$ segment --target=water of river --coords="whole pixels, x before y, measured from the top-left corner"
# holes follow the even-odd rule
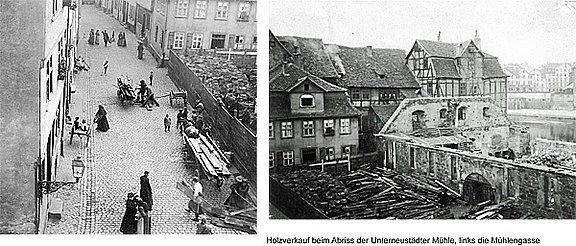
[[[509,119],[518,124],[524,126],[530,126],[531,139],[538,138],[542,138],[552,140],[572,142],[576,142],[576,120],[560,119],[542,118],[536,117],[514,116],[509,116]]]

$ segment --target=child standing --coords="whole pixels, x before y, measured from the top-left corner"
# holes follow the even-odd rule
[[[166,132],[170,131],[171,119],[167,113],[166,116],[164,119],[165,132]]]

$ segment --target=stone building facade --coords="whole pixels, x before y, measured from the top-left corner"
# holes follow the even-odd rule
[[[0,154],[0,178],[2,182],[0,188],[0,233],[43,233],[47,222],[47,211],[50,205],[50,195],[42,194],[39,182],[56,180],[56,166],[61,165],[71,165],[60,161],[65,129],[64,125],[70,97],[70,86],[72,82],[72,72],[77,43],[78,17],[76,6],[71,1],[52,0],[48,1],[3,1],[1,14],[4,21],[0,33],[11,33],[3,38],[3,43],[0,47],[1,53],[4,57],[10,57],[11,62],[5,63],[0,69],[6,82],[1,93],[0,121],[4,127],[0,131],[0,135],[6,144]]]

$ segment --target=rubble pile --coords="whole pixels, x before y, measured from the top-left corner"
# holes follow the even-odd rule
[[[354,172],[334,176],[317,170],[301,170],[292,172],[280,178],[280,183],[290,188],[331,218],[338,219],[430,219],[453,218],[453,214],[447,209],[440,206],[439,195],[442,189],[437,183],[430,181],[400,175],[392,171],[379,168],[371,168],[366,166]]]
[[[571,155],[564,153],[560,152],[540,153],[537,152],[529,156],[517,159],[518,162],[523,163],[527,163],[535,165],[554,167],[563,168],[576,168],[576,155]]]
[[[464,219],[478,219],[476,220],[485,219],[541,219],[543,218],[528,210],[523,204],[513,198],[508,198],[507,200],[503,201],[498,204],[492,205],[480,205],[472,207],[469,212],[462,217]]]
[[[256,89],[256,70],[253,66],[240,69],[231,61],[217,57],[198,54],[184,57],[186,64],[204,84],[205,86],[221,105],[227,109],[229,113],[241,121],[246,126],[256,132],[256,113],[255,109]]]

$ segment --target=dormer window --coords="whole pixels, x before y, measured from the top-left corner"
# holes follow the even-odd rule
[[[314,97],[311,95],[302,95],[300,98],[300,107],[314,107],[315,105],[314,101]]]

